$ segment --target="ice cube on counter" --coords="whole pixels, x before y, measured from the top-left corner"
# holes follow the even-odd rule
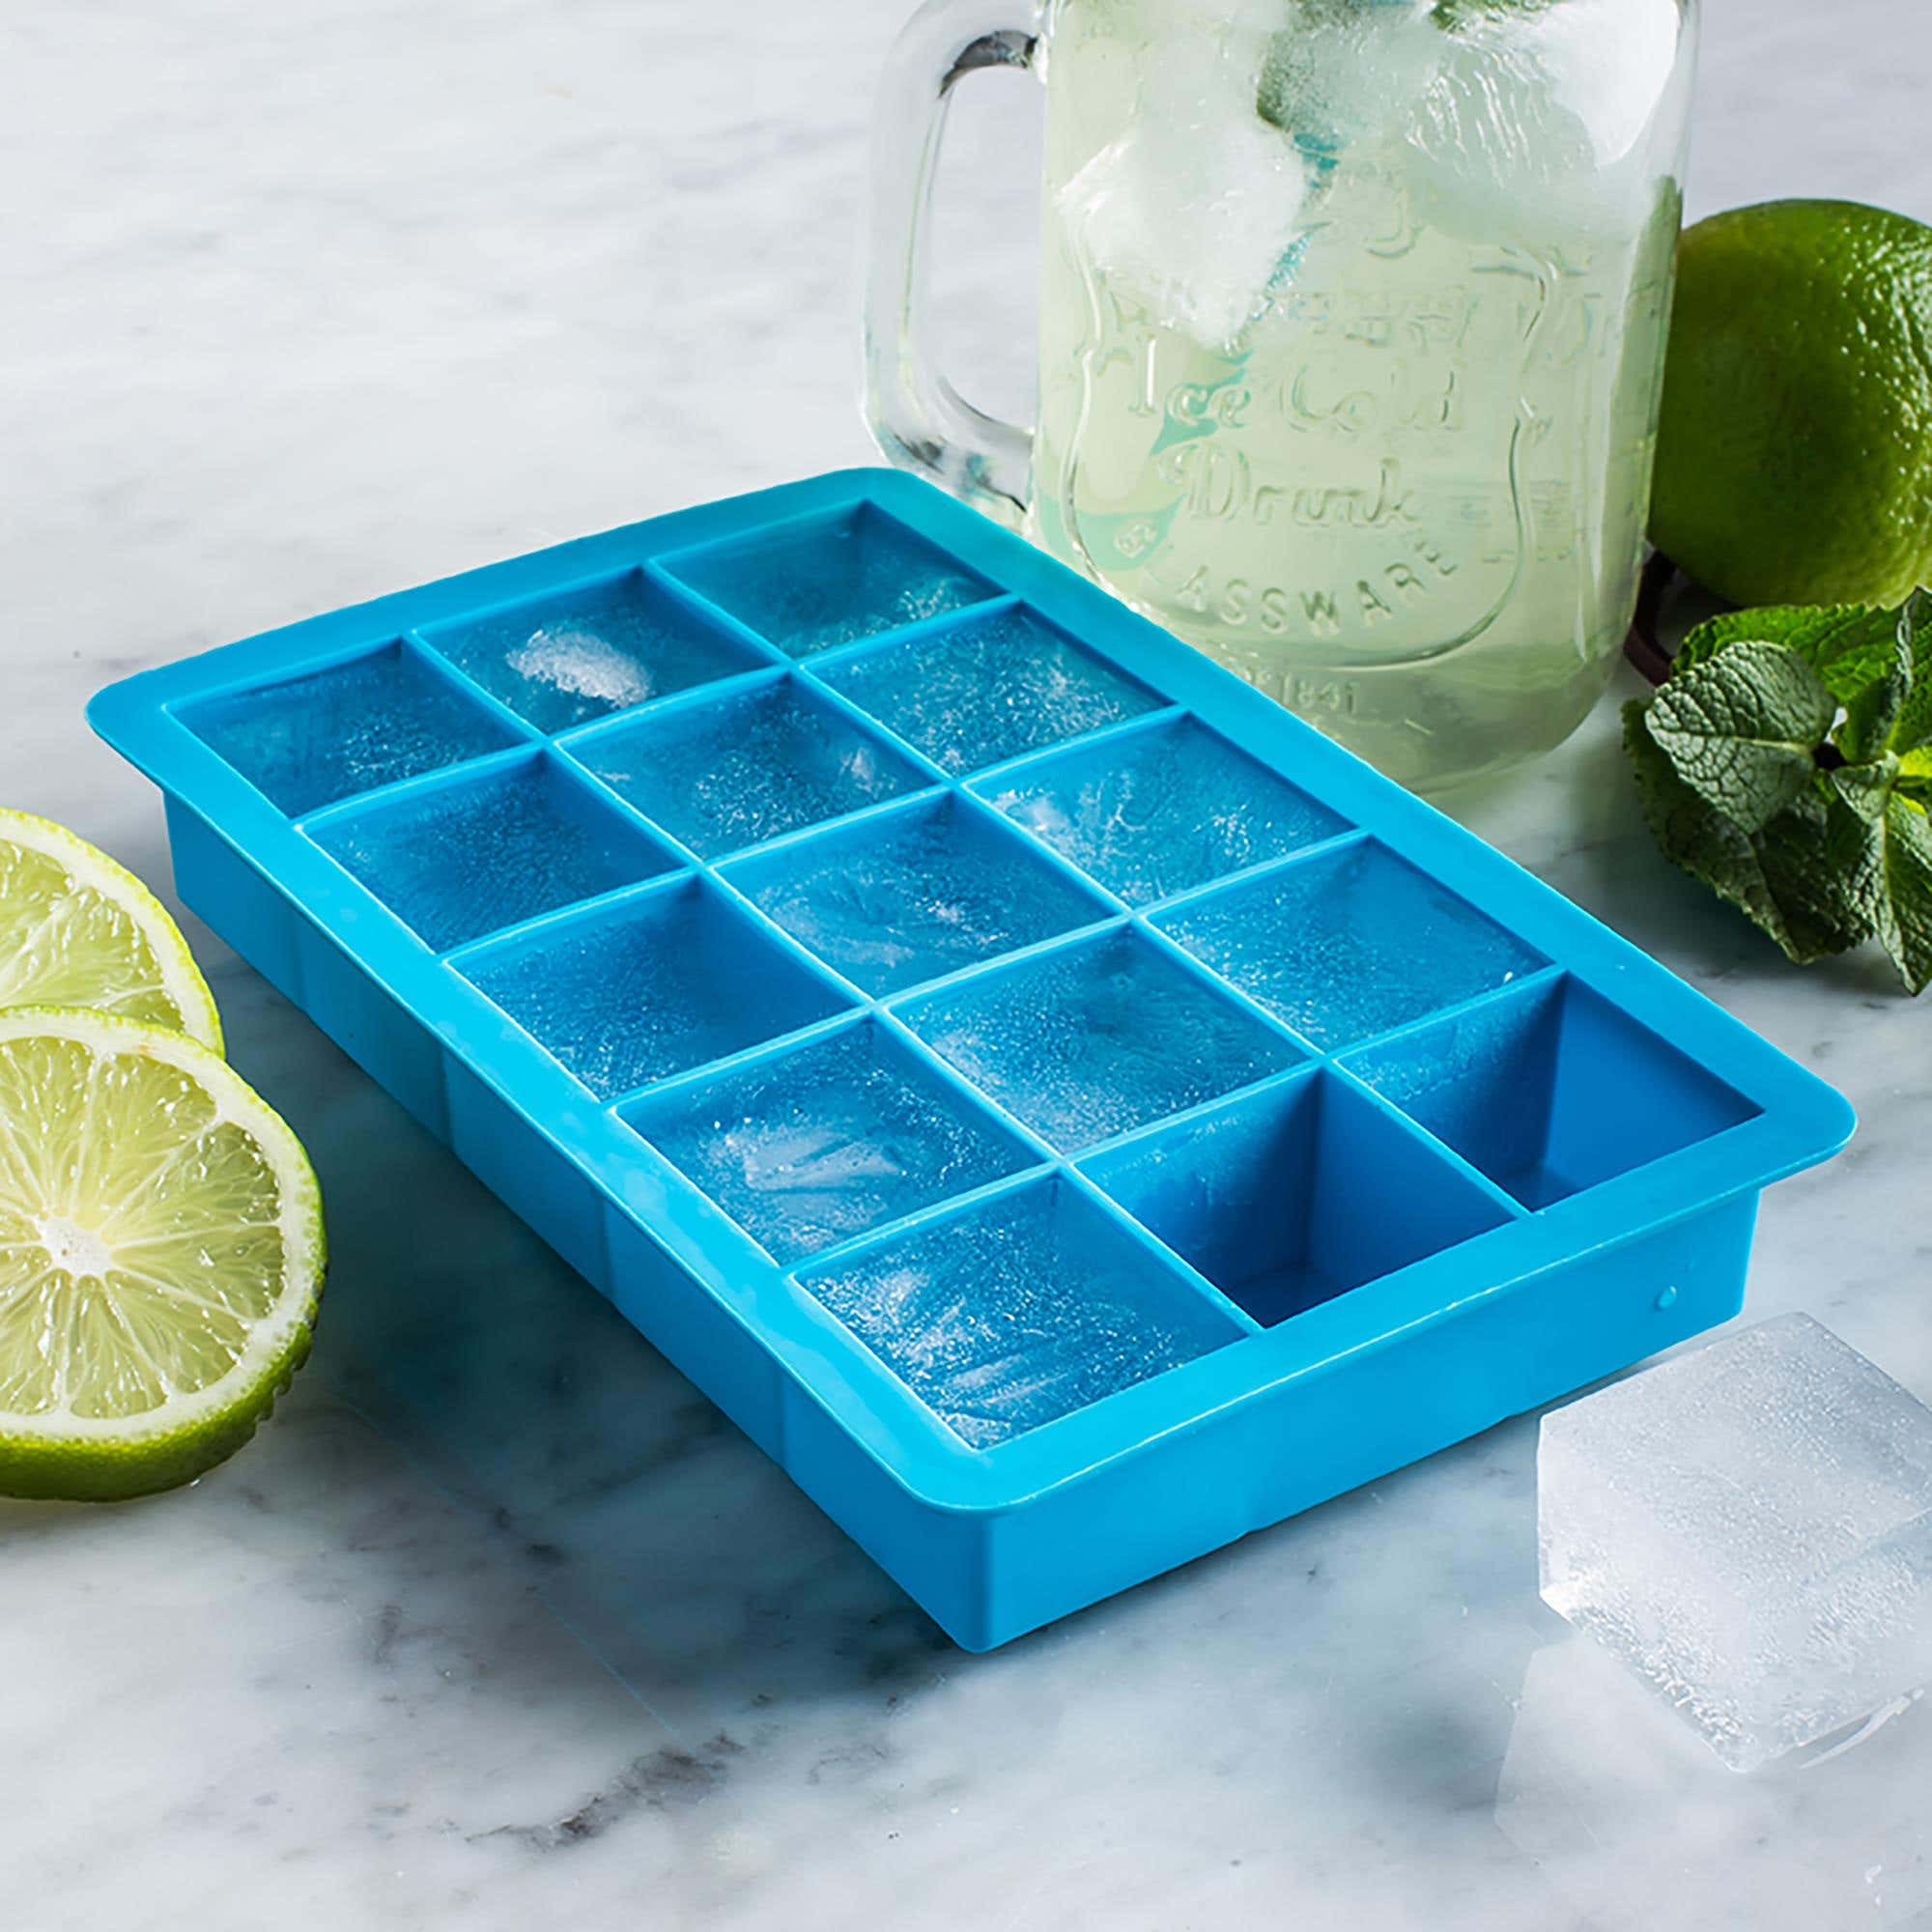
[[[1932,1410],[1809,1317],[1794,1315],[1756,1325],[1551,1412],[1543,1419],[1539,1460],[1541,1589],[1550,1605],[1615,1653],[1694,1725],[1725,1764],[1744,1772],[1875,1717],[1932,1680]]]

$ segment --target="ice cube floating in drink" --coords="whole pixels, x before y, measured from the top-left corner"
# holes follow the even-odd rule
[[[339,611],[125,681],[95,699],[96,728],[163,788],[181,896],[433,1130],[714,1400],[966,1647],[988,1648],[1625,1366],[1737,1312],[1761,1187],[1835,1151],[1853,1126],[1841,1097],[1553,892],[1200,655],[1021,540],[901,473],[855,470],[693,509]]]

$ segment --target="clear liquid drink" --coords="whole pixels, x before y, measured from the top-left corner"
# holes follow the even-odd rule
[[[1048,77],[1038,432],[1022,450],[973,412],[922,441],[887,408],[881,440],[982,497],[1006,482],[1040,542],[1407,784],[1429,788],[1506,767],[1558,744],[1600,696],[1631,615],[1645,519],[1678,216],[1692,36],[1681,0],[1058,0],[1026,54]]]

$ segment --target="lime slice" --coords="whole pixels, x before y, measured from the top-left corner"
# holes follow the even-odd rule
[[[183,1030],[219,1053],[223,1044],[213,999],[176,925],[160,903],[135,876],[63,827],[23,812],[0,810],[0,1009],[25,1006],[87,1008]]]
[[[100,1500],[145,1493],[192,1480],[242,1445],[306,1355],[326,1260],[320,1190],[299,1141],[221,1059],[179,1032],[93,1011],[24,1009],[0,1013],[0,1494]]]

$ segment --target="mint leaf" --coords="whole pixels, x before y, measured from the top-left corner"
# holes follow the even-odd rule
[[[1908,667],[1910,689],[1898,711],[1889,738],[1890,748],[1904,755],[1932,745],[1932,593],[1917,589],[1898,613],[1896,639],[1898,655]]]
[[[1548,11],[1557,0],[1436,0],[1431,12],[1431,18],[1445,31],[1458,31],[1477,20],[1518,14],[1531,14]]]
[[[1685,784],[1745,834],[1754,834],[1809,790],[1817,769],[1814,755],[1832,726],[1838,705],[1817,673],[1798,651],[1768,641],[1743,641],[1685,670],[1675,670],[1652,700],[1647,721],[1648,736]]]
[[[1885,904],[1876,927],[1908,990],[1916,996],[1932,980],[1932,819],[1921,805],[1893,795],[1883,822]]]
[[[1902,639],[1893,639],[1893,663],[1846,702],[1845,715],[1834,739],[1837,750],[1852,764],[1861,764],[1889,753],[1887,750],[1914,693],[1914,670],[1909,644]]]
[[[1882,758],[1861,765],[1844,767],[1830,774],[1828,782],[1839,801],[1861,820],[1874,825],[1885,816],[1899,772],[1899,764],[1894,754],[1885,753]]]
[[[1869,766],[1833,774],[1834,821],[1831,833],[1832,862],[1848,895],[1890,955],[1907,989],[1916,995],[1932,981],[1932,823],[1923,807],[1897,793],[1881,766]]]
[[[1682,778],[1669,755],[1652,738],[1645,703],[1634,699],[1624,710],[1626,747],[1634,764],[1646,821],[1666,857],[1737,908],[1773,938],[1794,962],[1802,964],[1848,950],[1871,935],[1868,908],[1847,891],[1844,845],[1833,848],[1831,812],[1818,791],[1806,785],[1789,807],[1753,833],[1745,831]]]
[[[1846,704],[1891,666],[1899,634],[1899,615],[1891,611],[1864,606],[1774,606],[1721,613],[1695,627],[1686,638],[1675,660],[1674,676],[1744,640],[1779,643],[1801,655],[1818,673],[1838,703]]]

